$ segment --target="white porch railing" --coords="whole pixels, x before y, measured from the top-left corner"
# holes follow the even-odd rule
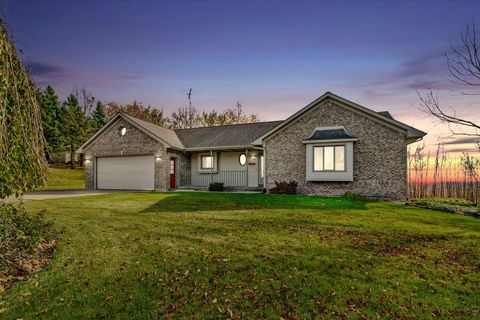
[[[179,177],[177,181],[179,187],[208,187],[211,182],[223,182],[225,187],[248,187],[248,182],[247,171],[215,171],[211,172],[187,171],[178,171]]]

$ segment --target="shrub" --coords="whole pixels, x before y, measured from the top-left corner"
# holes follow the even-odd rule
[[[213,182],[209,184],[209,191],[224,191],[224,183],[220,182]]]
[[[0,276],[5,275],[9,277],[21,276],[27,274],[41,264],[44,259],[41,258],[47,254],[53,252],[53,226],[51,222],[46,222],[43,213],[33,214],[27,213],[22,204],[0,204]]]
[[[297,187],[298,183],[295,181],[285,182],[287,181],[275,181],[275,187],[272,188],[268,191],[273,194],[297,194]]]
[[[470,207],[471,207],[475,205],[470,201],[465,199],[455,198],[448,198],[432,197],[430,198],[422,198],[412,199],[412,201],[417,202],[431,202],[440,203],[459,206]]]
[[[409,202],[415,206],[443,212],[454,213],[460,210],[457,210],[458,206],[453,205],[446,203],[439,202],[433,201],[426,199],[415,199]]]
[[[341,197],[342,198],[349,200],[365,200],[365,198],[359,193],[348,191],[344,193],[343,193]]]

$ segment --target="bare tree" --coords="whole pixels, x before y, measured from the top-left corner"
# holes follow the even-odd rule
[[[95,99],[92,94],[83,87],[81,89],[75,88],[72,90],[72,94],[76,97],[80,104],[85,115],[89,116],[93,113],[95,105]]]
[[[471,23],[466,25],[465,29],[461,34],[460,38],[461,40],[459,45],[451,45],[450,52],[446,54],[446,60],[449,72],[452,78],[454,83],[463,87],[469,87],[472,91],[468,92],[463,90],[454,90],[465,95],[480,95],[480,44],[477,39],[477,34],[474,21]],[[456,135],[473,136],[480,137],[480,124],[474,120],[465,118],[457,115],[455,108],[451,107],[447,108],[441,105],[438,96],[438,90],[434,92],[431,88],[424,96],[417,91],[420,101],[420,110],[436,118],[442,122],[448,125],[451,132]],[[457,130],[459,128],[474,129],[474,133]]]
[[[448,125],[451,132],[455,135],[471,136],[475,136],[480,138],[480,132],[477,131],[480,129],[480,123],[476,123],[474,120],[470,120],[462,117],[457,116],[456,110],[452,107],[448,108],[450,110],[445,112],[445,108],[440,104],[438,96],[438,90],[434,92],[432,89],[429,89],[427,93],[423,96],[417,91],[420,101],[420,105],[419,109],[424,112],[435,117],[443,123]],[[467,132],[457,129],[456,126],[458,126],[466,128],[475,129],[476,132],[472,133]]]
[[[160,126],[167,127],[169,126],[169,119],[164,114],[163,109],[160,109],[149,106],[144,106],[140,101],[134,100],[133,102],[125,105],[115,102],[110,102],[106,103],[104,108],[107,115],[110,118],[118,112],[123,112],[132,116],[148,122],[150,122]]]
[[[471,24],[467,24],[465,29],[461,34],[461,45],[451,45],[451,53],[446,55],[448,69],[456,84],[471,86],[478,88],[480,88],[480,62],[479,55],[480,45],[477,41],[475,22],[473,20]],[[466,94],[480,95],[480,92],[476,92],[470,93],[461,91]]]

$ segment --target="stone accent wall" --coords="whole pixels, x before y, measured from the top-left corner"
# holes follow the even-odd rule
[[[169,157],[167,158],[167,152],[163,144],[158,142],[135,127],[120,117],[116,122],[90,145],[85,149],[85,159],[88,160],[85,164],[86,175],[85,176],[87,189],[94,189],[96,161],[96,157],[121,156],[147,155],[152,154],[161,159],[155,161],[155,190],[160,191],[165,191],[169,186],[169,176],[165,174],[168,173]],[[126,128],[127,132],[125,136],[119,136],[118,129],[123,126]]]
[[[265,140],[265,156],[267,189],[274,187],[274,181],[288,180],[298,180],[298,192],[304,194],[338,196],[347,191],[356,192],[368,197],[399,199],[405,198],[407,189],[407,146],[405,140],[406,134],[372,119],[365,115],[360,114],[337,102],[326,100],[303,115]],[[349,133],[359,139],[354,145],[353,157],[354,161],[354,182],[320,182],[306,181],[306,146],[301,142],[310,136],[316,127],[327,127],[329,126],[344,126]]]

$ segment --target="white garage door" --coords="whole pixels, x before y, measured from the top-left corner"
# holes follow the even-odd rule
[[[147,156],[113,157],[101,158],[97,158],[97,189],[114,189],[137,190],[154,190],[154,158],[152,154]]]

